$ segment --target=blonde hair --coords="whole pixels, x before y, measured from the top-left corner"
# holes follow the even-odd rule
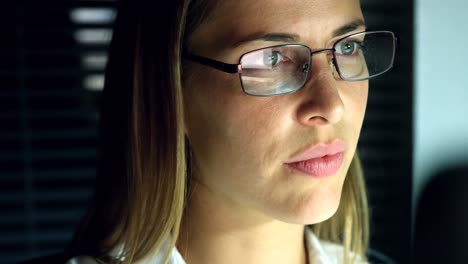
[[[186,0],[173,0],[164,5],[164,11],[154,14],[158,7],[150,6],[152,1],[121,1],[113,35],[102,102],[99,155],[99,166],[94,199],[76,234],[70,249],[71,254],[87,254],[108,262],[115,262],[109,255],[114,249],[123,246],[122,255],[118,259],[124,263],[133,263],[152,253],[167,249],[166,262],[177,240],[187,191],[187,171],[189,167],[189,157],[184,134],[182,86],[183,79],[182,50],[188,45],[188,35],[205,20],[214,3],[209,0],[190,1]],[[336,214],[328,220],[312,227],[318,237],[343,244],[346,263],[351,262],[349,251],[365,258],[364,254],[368,241],[368,214],[365,187],[359,159],[356,153],[344,184],[340,206]],[[164,244],[171,237],[168,249]]]

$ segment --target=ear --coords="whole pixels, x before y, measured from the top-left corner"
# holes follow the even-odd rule
[[[186,89],[190,87],[184,87],[185,82],[183,82],[182,85],[182,91],[181,89],[182,97],[182,109],[183,107],[182,114],[183,112],[182,121],[183,128],[184,130],[184,134],[188,142],[189,140],[190,142],[189,129],[189,118],[190,114],[188,114],[188,109],[189,109],[188,105],[189,103],[188,98],[190,98],[190,89]]]
[[[188,133],[186,124],[185,119],[184,117],[184,120],[183,125],[185,137],[188,138]]]
[[[184,112],[182,119],[182,123],[183,123],[182,125],[184,130],[184,134],[187,139],[188,139],[189,136],[187,126],[187,116],[185,112],[186,111],[182,111]],[[184,110],[186,109],[184,106]]]

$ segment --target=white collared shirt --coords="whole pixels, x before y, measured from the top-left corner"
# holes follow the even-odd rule
[[[308,251],[309,263],[314,264],[343,264],[343,248],[341,245],[327,241],[319,240],[315,235],[310,228],[305,228],[305,236],[306,246]],[[136,264],[164,264],[164,247],[158,254],[147,257]],[[71,259],[64,264],[99,264],[96,260],[88,256],[79,256]],[[168,264],[186,264],[186,263],[177,249],[178,248],[173,248],[171,252]],[[368,262],[363,261],[358,257],[356,257],[356,264],[364,264]]]

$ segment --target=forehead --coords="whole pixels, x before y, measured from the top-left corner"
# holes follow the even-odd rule
[[[218,0],[215,4],[209,19],[193,32],[191,39],[193,49],[197,49],[197,46],[209,46],[213,49],[231,44],[246,36],[259,32],[267,33],[274,32],[280,32],[298,35],[302,40],[307,41],[320,42],[326,41],[336,29],[363,17],[361,12],[359,0],[243,0]]]

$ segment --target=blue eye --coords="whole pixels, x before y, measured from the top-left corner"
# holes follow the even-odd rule
[[[343,55],[353,55],[360,47],[361,46],[359,42],[355,41],[347,41],[349,42],[344,42],[340,43],[338,52]]]
[[[271,53],[266,55],[263,60],[264,64],[270,66],[274,66],[283,60],[283,55],[278,51],[272,51]]]

